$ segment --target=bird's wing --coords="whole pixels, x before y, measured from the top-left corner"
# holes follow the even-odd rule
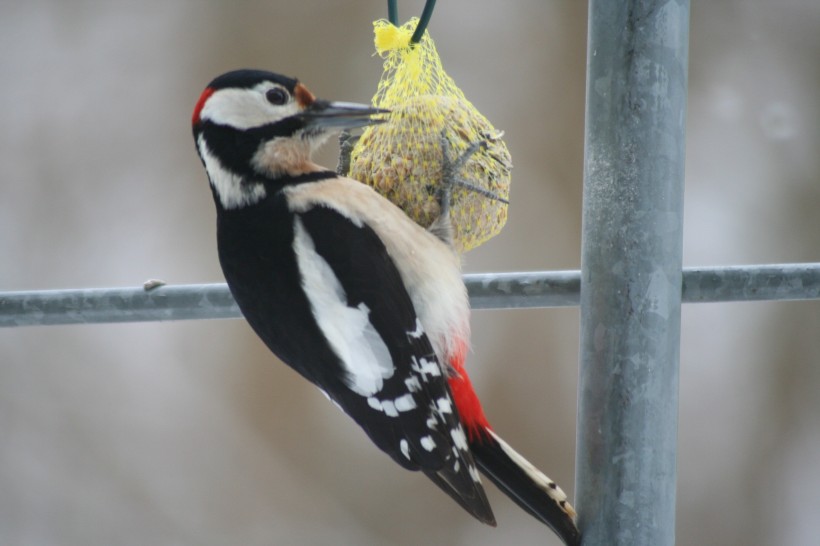
[[[422,469],[430,478],[477,518],[487,523],[495,523],[480,482],[464,431],[448,388],[446,377],[414,308],[400,273],[382,241],[363,219],[355,221],[327,206],[317,205],[297,213],[294,226],[294,246],[304,287],[309,295],[314,316],[338,357],[346,374],[343,383],[323,385],[328,395],[362,426],[374,442],[400,464],[410,469]]]

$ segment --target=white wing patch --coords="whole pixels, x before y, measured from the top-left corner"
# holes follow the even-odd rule
[[[446,360],[443,356],[459,351],[458,345],[469,338],[469,303],[466,290],[461,278],[459,255],[434,235],[421,228],[397,207],[385,206],[384,198],[368,185],[347,178],[335,178],[318,182],[295,185],[285,189],[289,207],[296,212],[306,211],[318,205],[323,205],[342,214],[355,224],[365,224],[372,228],[385,245],[398,270],[405,285],[414,287],[409,293],[417,316],[444,368]],[[416,332],[408,331],[408,336]]]
[[[345,292],[339,280],[326,260],[316,252],[314,242],[297,215],[294,221],[294,240],[293,245],[302,279],[302,285],[310,303],[315,320],[348,373],[346,383],[351,390],[362,396],[371,397],[382,389],[384,380],[389,379],[396,372],[388,348],[369,320],[369,308],[363,303],[355,308],[348,306]],[[383,411],[393,413],[397,411],[394,406]]]

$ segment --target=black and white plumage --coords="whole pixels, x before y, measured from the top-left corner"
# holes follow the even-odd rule
[[[481,482],[478,467],[524,508],[549,525],[571,545],[578,541],[571,508],[557,486],[509,448],[489,428],[462,365],[469,337],[469,306],[457,255],[445,241],[415,224],[403,212],[367,186],[312,163],[311,151],[325,140],[328,130],[359,127],[376,122],[370,117],[381,112],[368,106],[318,100],[298,81],[268,72],[242,69],[216,78],[204,91],[193,113],[193,129],[197,150],[208,173],[216,205],[219,260],[231,291],[251,327],[279,358],[314,384],[360,425],[375,444],[406,469],[420,470],[482,523],[496,524]],[[476,461],[474,447],[483,455]]]

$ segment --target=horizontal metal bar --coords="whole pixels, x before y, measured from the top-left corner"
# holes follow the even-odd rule
[[[686,303],[795,300],[820,299],[820,263],[792,264],[683,268],[682,300]],[[464,276],[470,295],[472,308],[478,309],[531,308],[577,306],[580,300],[580,271],[573,270],[545,272],[469,274]]]
[[[579,306],[580,284],[580,270],[567,271],[465,274],[464,279],[469,292],[471,307],[475,309],[542,308],[547,307]]]
[[[206,319],[239,318],[241,314],[225,284],[196,284],[175,286],[162,286],[149,290],[139,287],[0,292],[0,327]],[[683,274],[683,301],[687,303],[820,299],[820,263],[775,265],[685,268]],[[580,297],[580,271],[551,271],[544,272],[468,274],[464,276],[473,309],[536,308],[578,306]]]
[[[17,292],[0,293],[0,327],[43,325],[108,323],[231,318],[242,317],[239,309],[225,284],[194,284],[175,286],[162,286],[149,290],[139,287],[80,289]]]
[[[802,264],[788,264],[692,268],[683,268],[683,302],[690,303],[725,302],[778,300],[797,300],[820,299],[820,263],[806,263]]]

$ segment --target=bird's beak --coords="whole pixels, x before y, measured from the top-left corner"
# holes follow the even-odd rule
[[[313,100],[298,116],[304,120],[306,129],[352,129],[385,122],[385,117],[371,117],[380,114],[388,114],[389,110],[381,109],[362,104],[343,102],[330,102],[322,100]]]

